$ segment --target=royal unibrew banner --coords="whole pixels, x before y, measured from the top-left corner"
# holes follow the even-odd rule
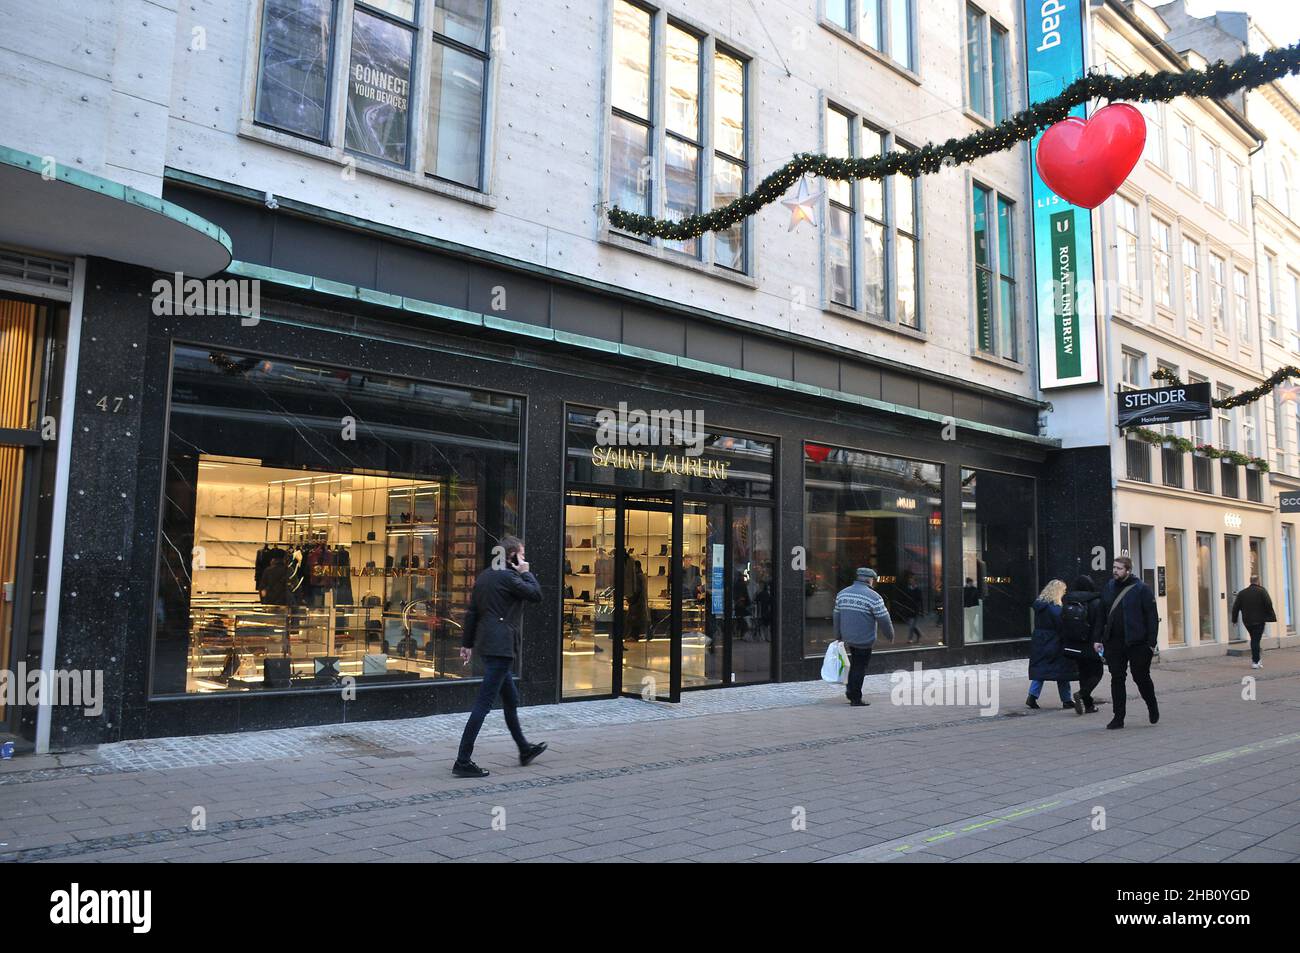
[[[1039,378],[1041,389],[1096,383],[1100,381],[1094,285],[1091,211],[1072,205],[1050,191],[1039,176],[1034,159],[1041,134],[1031,142],[1030,156],[1033,212],[1033,269],[1036,300]],[[1070,82],[1085,74],[1084,18],[1086,14],[1086,0],[1025,0],[1026,66],[1029,105],[1058,95]],[[1071,115],[1085,117],[1085,107],[1080,105],[1071,110]]]
[[[1207,382],[1139,390],[1120,391],[1117,397],[1119,427],[1151,426],[1161,424],[1212,419],[1211,388]]]

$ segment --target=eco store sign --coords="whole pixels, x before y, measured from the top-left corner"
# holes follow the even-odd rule
[[[1100,382],[1092,249],[1092,212],[1069,203],[1048,189],[1038,174],[1034,157],[1042,133],[1031,142],[1030,156],[1033,208],[1033,266],[1036,294],[1038,360],[1040,388],[1047,389]],[[1027,89],[1030,105],[1057,95],[1071,82],[1085,73],[1084,0],[1024,0]],[[1082,103],[1071,110],[1070,115],[1084,118],[1087,111]]]

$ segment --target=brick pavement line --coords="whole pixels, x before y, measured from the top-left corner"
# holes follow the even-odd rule
[[[189,838],[205,839],[236,830],[260,828],[405,807],[428,803],[463,800],[476,797],[626,777],[705,764],[721,763],[874,740],[881,738],[980,724],[990,725],[997,720],[978,715],[963,719],[879,729],[868,732],[661,761],[494,784],[447,788],[389,799],[369,799],[350,803],[216,823],[200,833],[185,827],[168,828],[87,839],[73,844],[36,847],[0,853],[0,862],[28,862],[49,860]]]
[[[1202,767],[1300,742],[1300,733],[1271,738],[1152,768],[1056,793],[1050,800],[1037,799],[1012,806],[1010,810],[970,817],[956,823],[927,829],[880,844],[825,859],[822,863],[856,863],[888,861],[989,827],[1019,818],[1042,814],[1060,807],[1073,805],[1153,780],[1173,776]]]

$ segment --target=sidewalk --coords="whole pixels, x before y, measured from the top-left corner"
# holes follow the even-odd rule
[[[973,707],[892,706],[887,672],[868,681],[870,708],[849,708],[838,686],[801,682],[688,694],[680,706],[623,699],[524,709],[521,716],[528,735],[552,746],[534,766],[520,768],[498,711],[490,715],[475,758],[493,774],[480,782],[453,779],[449,770],[464,715],[109,745],[72,755],[18,758],[0,769],[0,859],[12,861],[217,861],[660,860],[865,861],[1296,861],[1300,849],[1300,650],[1268,651],[1261,672],[1236,657],[1160,663],[1152,670],[1161,699],[1162,722],[1151,727],[1134,692],[1123,732],[1104,731],[1110,708],[1084,718],[1053,708],[1054,689],[1045,690],[1043,711],[1025,711],[1025,661],[999,664],[1002,711],[985,718]],[[1243,700],[1242,677],[1256,676],[1257,699]],[[206,829],[190,829],[201,814]]]

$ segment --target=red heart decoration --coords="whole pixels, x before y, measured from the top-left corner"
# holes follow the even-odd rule
[[[1146,123],[1140,111],[1128,103],[1115,103],[1102,108],[1087,120],[1070,117],[1050,127],[1040,139],[1037,151],[1037,166],[1040,177],[1051,190],[1074,205],[1092,210],[1117,191],[1141,157],[1146,138]]]

